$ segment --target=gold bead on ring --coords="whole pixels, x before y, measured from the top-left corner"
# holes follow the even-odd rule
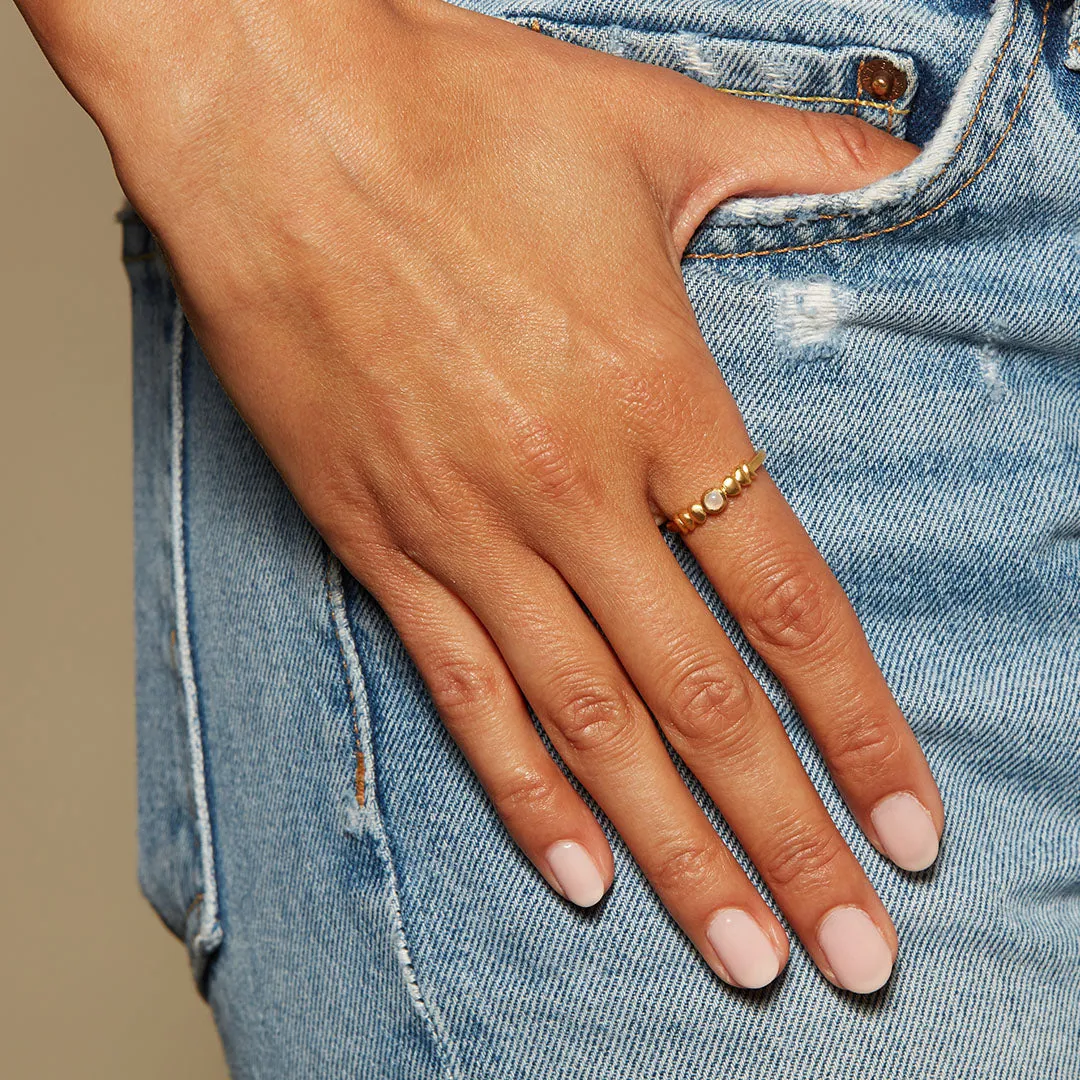
[[[749,460],[742,463],[715,486],[705,491],[697,501],[672,516],[666,523],[667,530],[685,535],[691,532],[710,517],[722,512],[732,497],[736,496],[753,481],[756,472],[764,460],[766,451],[758,449]]]

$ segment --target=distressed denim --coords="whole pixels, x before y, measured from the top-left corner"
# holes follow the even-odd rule
[[[1080,21],[1061,4],[1042,0],[773,0],[764,4],[720,0],[483,0],[480,9],[582,45],[676,68],[721,90],[808,108],[855,113],[922,146],[904,170],[853,194],[735,199],[716,207],[693,238],[682,267],[706,339],[777,482],[845,588],[943,790],[948,824],[939,863],[922,876],[897,872],[861,836],[785,693],[747,644],[678,537],[665,538],[766,689],[827,806],[894,917],[902,946],[888,987],[865,1000],[834,989],[794,942],[789,969],[769,990],[733,991],[715,977],[662,907],[611,827],[616,883],[597,910],[580,911],[553,894],[511,842],[441,722],[415,668],[383,612],[331,556],[224,395],[188,327],[155,241],[130,209],[120,212],[134,311],[140,881],[150,901],[188,948],[236,1077],[419,1080],[927,1080],[1074,1080],[1080,1076],[1080,67]],[[876,57],[904,73],[904,92],[884,102],[866,95],[859,66]],[[686,781],[760,886],[712,803],[688,774]]]

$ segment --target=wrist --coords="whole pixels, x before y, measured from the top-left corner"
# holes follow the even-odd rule
[[[358,48],[368,46],[375,55],[397,29],[429,20],[436,10],[448,7],[442,0],[351,0],[349,4],[320,3],[316,11],[296,0],[189,0],[182,4],[163,5],[154,0],[15,0],[47,58],[68,89],[93,118],[112,145],[112,133],[138,126],[142,118],[154,123],[182,121],[183,115],[203,111],[208,103],[228,89],[246,45],[257,39],[272,46],[276,34],[295,24],[314,30],[336,21],[328,16],[336,5],[358,29],[351,39]]]

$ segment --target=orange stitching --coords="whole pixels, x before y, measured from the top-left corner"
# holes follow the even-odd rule
[[[364,805],[365,786],[364,775],[364,754],[362,748],[362,740],[358,724],[357,707],[347,662],[342,644],[335,630],[335,637],[345,676],[345,683],[350,704],[355,745],[354,750],[356,761],[354,782],[356,800],[361,809]],[[333,604],[329,574],[331,555],[328,550],[324,575],[324,584],[327,600],[332,612]]]
[[[860,59],[857,71],[856,86],[856,97],[854,103],[853,116],[858,117],[861,100],[862,86],[863,82],[862,77],[866,58]]]
[[[790,95],[767,92],[752,91],[718,86],[713,88],[718,91],[734,95],[757,98],[761,97],[781,100],[823,103],[834,103],[874,108],[884,110],[891,108],[885,104],[856,99],[822,96],[812,96]],[[905,114],[910,113],[910,109],[894,110]]]
[[[362,751],[356,750],[355,755],[356,761],[356,765],[354,781],[355,795],[358,805],[363,806],[364,802],[365,786],[365,759]]]
[[[193,898],[187,907],[185,913],[185,920],[187,920],[197,905],[201,904],[204,898],[204,894],[199,891]]]
[[[1019,15],[1019,0],[1014,0],[1013,14],[1009,29],[978,100],[975,108],[953,153],[938,172],[928,182],[927,186],[939,178],[959,151],[968,137],[980,112],[1014,35]],[[1035,59],[1036,64],[1041,53],[1047,27],[1049,6],[1052,0],[1046,0],[1043,15],[1043,31]],[[1027,79],[1029,84],[1034,74],[1034,66]],[[1021,96],[1021,103],[1027,91],[1027,86]]]
[[[922,185],[924,189],[928,188],[939,179],[959,153],[968,137],[985,102],[986,96],[993,82],[1013,36],[1019,15],[1019,0],[1014,0],[1013,14],[1011,24],[970,119],[954,149],[940,169]],[[854,212],[840,212],[832,215],[818,215],[814,220],[824,221],[845,219],[855,216]],[[1047,15],[1044,10],[1044,35]]]
[[[1042,33],[1022,91],[1014,109],[1001,135],[987,156],[971,176],[952,192],[932,207],[904,221],[879,229],[852,236],[831,238],[799,245],[742,252],[714,253],[687,253],[684,258],[690,260],[722,260],[809,250],[834,244],[871,238],[893,232],[924,219],[937,211],[965,190],[991,162],[1014,125],[1032,84],[1045,42],[1048,26],[1048,16],[1051,0],[1046,0],[1042,16]],[[1002,52],[980,97],[976,110],[961,139],[961,144],[969,133],[1000,63]],[[939,172],[926,183],[926,188],[942,174],[959,150],[960,142],[957,148]],[[1014,16],[1007,40],[1011,38],[1017,17],[1019,0],[1014,0]],[[852,212],[828,216],[823,215],[816,220],[827,220],[853,216]]]

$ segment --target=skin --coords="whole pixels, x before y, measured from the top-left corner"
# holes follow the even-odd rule
[[[896,931],[861,867],[836,830],[766,697],[666,546],[656,523],[754,452],[737,408],[700,333],[680,275],[680,255],[707,210],[728,196],[852,190],[905,166],[919,150],[850,117],[816,114],[720,94],[676,73],[583,49],[433,0],[188,0],[18,0],[53,67],[102,129],[124,190],[164,248],[191,325],[230,397],[327,543],[384,608],[424,677],[443,721],[482,781],[512,836],[554,889],[560,889],[545,854],[559,840],[583,844],[610,887],[613,856],[595,819],[546,752],[527,713],[530,705],[566,763],[602,807],[669,910],[717,974],[731,980],[704,932],[709,914],[724,907],[748,911],[787,962],[786,935],[682,782],[659,737],[661,728],[725,815],[806,950],[831,979],[815,930],[831,908],[854,905],[869,914],[895,956]],[[841,587],[763,468],[747,494],[685,539],[718,593],[798,706],[856,820],[876,845],[871,809],[897,791],[915,794],[941,834],[943,807],[926,762],[880,671]]]

